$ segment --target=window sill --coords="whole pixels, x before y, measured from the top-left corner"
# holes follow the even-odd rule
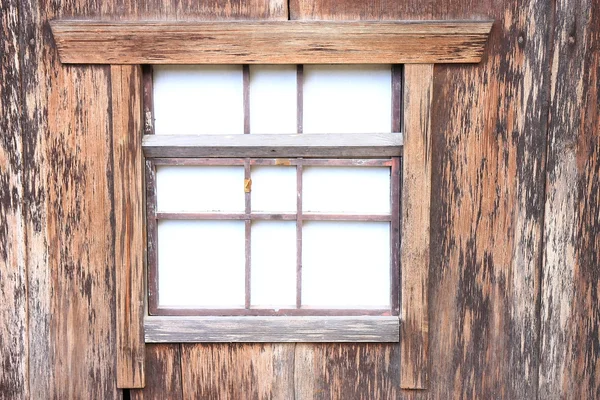
[[[146,343],[216,342],[399,342],[399,316],[311,316],[291,317],[287,316],[247,317],[211,317],[147,316],[144,322]]]

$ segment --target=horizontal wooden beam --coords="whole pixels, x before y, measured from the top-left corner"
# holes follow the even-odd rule
[[[269,21],[185,22],[83,21],[79,20],[55,20],[50,23],[62,63],[87,64],[347,64],[466,63],[476,63],[480,61],[493,21],[377,21],[367,22],[345,21]]]
[[[374,134],[296,134],[274,135],[267,134],[231,135],[144,135],[142,144],[146,157],[259,157],[389,157],[402,155],[402,135],[398,133]]]
[[[395,316],[365,316],[353,317],[309,316],[291,317],[287,316],[261,317],[166,317],[150,316],[145,318],[145,339],[147,343],[216,342],[399,342],[399,318]]]

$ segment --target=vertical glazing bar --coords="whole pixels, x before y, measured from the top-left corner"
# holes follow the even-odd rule
[[[297,133],[299,134],[303,133],[303,86],[304,78],[303,69],[303,65],[299,64],[301,65],[297,65]]]
[[[393,157],[391,169],[391,207],[392,211],[391,230],[391,269],[391,296],[390,303],[393,315],[399,315],[399,310],[400,306],[399,299],[400,273],[400,199],[401,169],[399,157]]]
[[[250,159],[246,159],[244,164],[245,174],[244,190],[245,192],[245,212],[246,216],[245,223],[245,308],[249,310],[251,302],[251,226],[252,222],[250,217],[251,211],[251,178]]]
[[[392,87],[392,121],[391,132],[402,132],[402,65],[392,65],[392,71],[391,69],[392,77],[391,83]]]
[[[142,65],[142,71],[143,93],[142,97],[143,105],[143,117],[144,123],[143,130],[145,135],[154,134],[154,118],[153,95],[153,69],[151,65]]]
[[[145,165],[146,187],[146,209],[147,221],[146,225],[147,229],[147,252],[148,280],[147,284],[148,290],[148,298],[149,314],[153,314],[157,313],[158,305],[158,278],[158,250],[156,202],[156,174],[155,167],[151,161],[146,161]]]
[[[302,180],[303,170],[302,159],[299,158],[296,168],[297,172],[297,210],[296,233],[297,247],[296,284],[296,307],[301,309],[302,303],[302,228],[303,224],[302,215]]]
[[[244,121],[244,134],[250,134],[250,82],[250,78],[249,65],[245,64],[242,66],[243,80],[243,103],[244,111],[243,109]]]

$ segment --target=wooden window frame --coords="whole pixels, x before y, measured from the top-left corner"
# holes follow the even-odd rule
[[[117,311],[117,386],[123,388],[144,387],[144,266],[145,262],[143,164],[142,142],[143,120],[141,64],[348,64],[369,63],[404,64],[404,101],[401,270],[401,388],[421,389],[426,387],[427,375],[428,317],[427,294],[429,263],[431,172],[431,105],[433,89],[433,65],[437,63],[478,63],[481,59],[493,21],[453,21],[315,22],[286,21],[264,22],[230,21],[224,22],[150,22],[54,20],[51,25],[61,62],[68,64],[111,64],[114,197],[116,231],[115,248]],[[273,146],[244,142],[246,146],[260,152]],[[191,145],[178,146],[190,150]]]

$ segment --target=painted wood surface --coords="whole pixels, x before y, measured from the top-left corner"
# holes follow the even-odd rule
[[[145,135],[143,139],[143,146],[145,157],[238,157],[242,155],[249,157],[374,157],[401,156],[403,140],[401,134],[384,134],[374,133],[332,134],[287,134],[283,135],[261,134],[239,135]]]
[[[141,68],[137,66],[111,66],[111,98],[113,154],[113,201],[115,217],[115,236],[116,310],[117,386],[121,388],[138,388],[144,386],[144,348],[143,317],[145,309],[144,275],[145,243],[143,172],[143,159],[141,145],[142,129],[142,93]]]
[[[259,21],[247,22],[156,22],[55,20],[50,23],[62,63],[109,64],[333,64],[339,63],[346,64],[381,63],[388,64],[445,62],[450,63],[476,63],[480,61],[491,26],[492,21],[380,22],[316,22],[282,21],[271,22]]]
[[[429,329],[428,302],[428,287],[430,256],[430,220],[432,161],[431,113],[433,87],[433,64],[404,65],[404,132],[406,152],[403,159],[402,206],[401,214],[402,218],[401,250],[400,252],[402,273],[401,278],[401,314],[402,318],[401,341],[401,387],[411,389],[424,389],[427,384],[428,369],[427,360]]]
[[[0,399],[23,398],[28,397],[28,377],[27,292],[25,226],[23,215],[23,181],[24,161],[23,156],[21,114],[23,107],[23,102],[20,84],[21,66],[18,61],[21,51],[18,5],[18,1],[1,1],[2,17],[0,21]]]
[[[572,398],[587,399],[600,398],[600,112],[600,4],[596,1],[574,1],[563,0],[556,3],[556,16],[552,48],[553,53],[548,142],[544,239],[544,260],[541,279],[541,311],[539,397],[549,399]]]

